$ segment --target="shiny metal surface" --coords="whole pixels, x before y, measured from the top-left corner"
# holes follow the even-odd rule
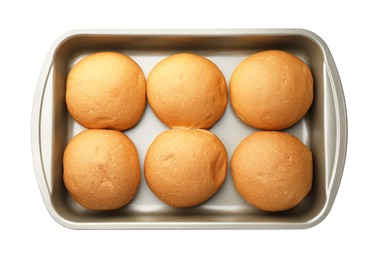
[[[290,229],[311,227],[319,223],[328,215],[337,193],[343,172],[347,142],[347,118],[343,90],[335,64],[326,44],[315,34],[306,30],[292,29],[259,29],[257,30],[147,30],[143,31],[125,30],[90,30],[69,32],[58,39],[49,52],[42,70],[36,91],[32,116],[32,149],[36,175],[43,199],[50,214],[59,223],[67,227],[77,229],[272,229]],[[224,184],[218,193],[208,201],[200,206],[188,209],[174,209],[158,200],[147,186],[143,178],[136,198],[127,206],[119,210],[104,212],[96,212],[83,209],[72,200],[64,187],[62,179],[62,157],[65,146],[72,137],[83,129],[68,114],[64,98],[66,77],[73,65],[80,59],[93,52],[110,50],[124,53],[132,57],[142,68],[146,77],[157,62],[169,55],[180,52],[190,52],[205,56],[217,64],[224,74],[228,83],[232,71],[239,62],[252,53],[267,49],[279,49],[289,51],[297,55],[308,64],[313,74],[315,83],[315,99],[309,112],[298,124],[286,130],[299,138],[312,149],[314,162],[314,178],[312,191],[300,205],[288,211],[277,213],[268,213],[257,210],[245,202],[239,195],[233,186],[230,171]],[[242,123],[233,112],[229,103],[225,114],[219,122],[211,129],[223,142],[230,158],[237,144],[252,132],[257,130]],[[155,116],[148,105],[141,121],[133,128],[125,132],[135,144],[138,150],[142,169],[146,150],[157,135],[167,128]]]

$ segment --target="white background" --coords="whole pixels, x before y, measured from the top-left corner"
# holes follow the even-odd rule
[[[379,38],[379,8],[375,6],[375,1],[327,1],[171,1],[77,1],[1,1],[0,6],[0,72],[1,152],[0,177],[0,259],[14,259],[24,257],[39,259],[101,259],[150,257],[156,259],[165,258],[192,259],[199,258],[226,259],[253,258],[302,259],[328,259],[348,257],[366,259],[379,259],[380,210],[379,129],[379,85],[378,76],[380,72]],[[35,177],[31,154],[30,130],[31,110],[36,83],[46,54],[53,42],[62,34],[73,29],[188,28],[303,28],[313,31],[323,38],[332,52],[340,74],[346,97],[349,125],[349,140],[345,171],[335,203],[328,217],[319,225],[307,230],[222,231],[75,231],[60,226],[49,215],[42,200]]]

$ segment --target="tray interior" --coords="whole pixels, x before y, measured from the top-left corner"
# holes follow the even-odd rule
[[[324,63],[325,56],[321,47],[310,38],[300,35],[259,35],[123,35],[98,35],[84,34],[69,37],[58,46],[54,57],[53,73],[46,91],[42,118],[50,118],[50,124],[46,123],[43,131],[50,133],[51,139],[45,137],[43,147],[47,147],[42,152],[47,162],[47,178],[50,186],[52,207],[61,218],[71,222],[91,224],[101,223],[174,222],[178,223],[189,222],[215,222],[276,224],[308,223],[317,217],[326,205],[327,201],[326,189],[327,175],[327,152],[325,147],[326,111],[326,99],[329,91],[325,81]],[[136,197],[128,206],[118,210],[103,212],[90,211],[82,208],[73,201],[63,185],[62,176],[62,156],[66,145],[71,138],[84,129],[71,118],[67,111],[64,97],[66,77],[74,64],[88,54],[100,51],[117,51],[131,56],[142,68],[146,77],[157,62],[170,55],[181,52],[190,52],[205,56],[211,60],[220,68],[228,82],[233,69],[246,57],[258,51],[277,48],[291,52],[305,61],[311,69],[314,79],[314,101],[307,115],[296,125],[284,131],[296,136],[313,151],[314,173],[312,190],[301,204],[290,210],[278,213],[270,213],[257,210],[242,199],[233,186],[230,169],[227,174],[227,179],[217,194],[205,203],[197,207],[186,209],[175,209],[165,204],[155,197],[146,184],[143,175],[143,164],[146,151],[154,138],[168,128],[155,117],[148,104],[143,117],[137,126],[125,132],[135,144],[138,150],[142,174],[141,184]],[[239,142],[251,133],[258,130],[242,123],[234,113],[229,105],[224,115],[211,129],[223,142],[227,150],[229,159]]]

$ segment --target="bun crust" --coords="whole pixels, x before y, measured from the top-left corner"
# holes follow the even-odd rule
[[[230,81],[230,97],[232,106],[235,112],[241,120],[247,124],[256,128],[268,130],[279,130],[287,128],[295,124],[305,116],[311,105],[313,100],[313,79],[311,71],[303,61],[294,55],[283,51],[273,50],[256,53],[252,55],[244,60],[237,66],[232,75]]]
[[[143,72],[137,63],[127,56],[120,53],[110,52],[99,52],[88,56],[77,63],[69,73],[66,84],[66,101],[69,112],[78,123],[87,128],[98,129],[107,129],[124,130],[133,127],[142,117],[146,104],[146,81]]]
[[[85,130],[77,135],[70,141],[65,150],[63,160],[63,177],[65,186],[75,201],[82,206],[88,209],[95,210],[109,210],[121,208],[132,200],[136,193],[140,182],[140,169],[137,151],[131,140],[121,132],[113,130]]]
[[[157,137],[148,149],[145,159],[145,178],[150,188],[160,200],[174,207],[181,208],[196,206],[204,202],[217,192],[225,180],[228,162],[227,153],[221,141],[212,133],[206,130],[192,129],[172,129],[164,132]]]
[[[209,129],[220,119],[226,110],[228,95],[226,82],[222,73],[216,65],[206,58],[197,55],[186,53],[181,53],[169,57],[159,62],[149,74],[147,82],[147,95],[148,101],[153,111],[162,122],[171,128],[178,127],[183,127]]]
[[[312,185],[312,155],[310,150],[299,140],[295,137],[287,133],[279,132],[262,131],[253,133],[242,141],[237,147],[231,159],[231,167],[234,184],[241,196],[250,204],[264,211],[281,211],[289,209],[296,206],[303,200],[310,190]]]

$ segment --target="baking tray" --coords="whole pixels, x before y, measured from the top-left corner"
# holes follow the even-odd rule
[[[290,229],[309,228],[321,222],[328,214],[334,202],[343,172],[347,142],[347,118],[343,90],[336,67],[329,49],[322,39],[310,31],[299,29],[254,29],[252,30],[83,30],[69,32],[58,39],[53,45],[42,68],[35,95],[32,116],[32,149],[36,176],[42,196],[48,211],[56,221],[66,227],[77,229]],[[136,197],[130,204],[122,209],[104,212],[86,210],[74,202],[63,185],[62,174],[62,154],[69,140],[75,135],[84,129],[72,119],[67,110],[65,102],[65,82],[69,71],[78,60],[91,53],[101,51],[117,51],[131,56],[142,68],[146,77],[157,62],[170,55],[181,52],[190,52],[205,56],[214,62],[224,74],[228,83],[232,70],[246,57],[256,52],[269,49],[278,49],[292,52],[306,62],[313,73],[315,98],[311,108],[307,114],[299,123],[285,131],[297,136],[313,151],[314,175],[312,190],[301,204],[290,210],[277,213],[263,212],[251,206],[242,199],[233,186],[230,169],[224,184],[216,195],[200,206],[186,209],[175,209],[161,202],[149,189],[143,177]],[[229,104],[224,116],[210,129],[221,139],[227,150],[229,158],[240,141],[253,132],[258,130],[242,123],[234,113]],[[142,118],[138,125],[125,132],[135,144],[139,154],[141,170],[147,149],[158,134],[167,129],[156,117],[148,105]]]

